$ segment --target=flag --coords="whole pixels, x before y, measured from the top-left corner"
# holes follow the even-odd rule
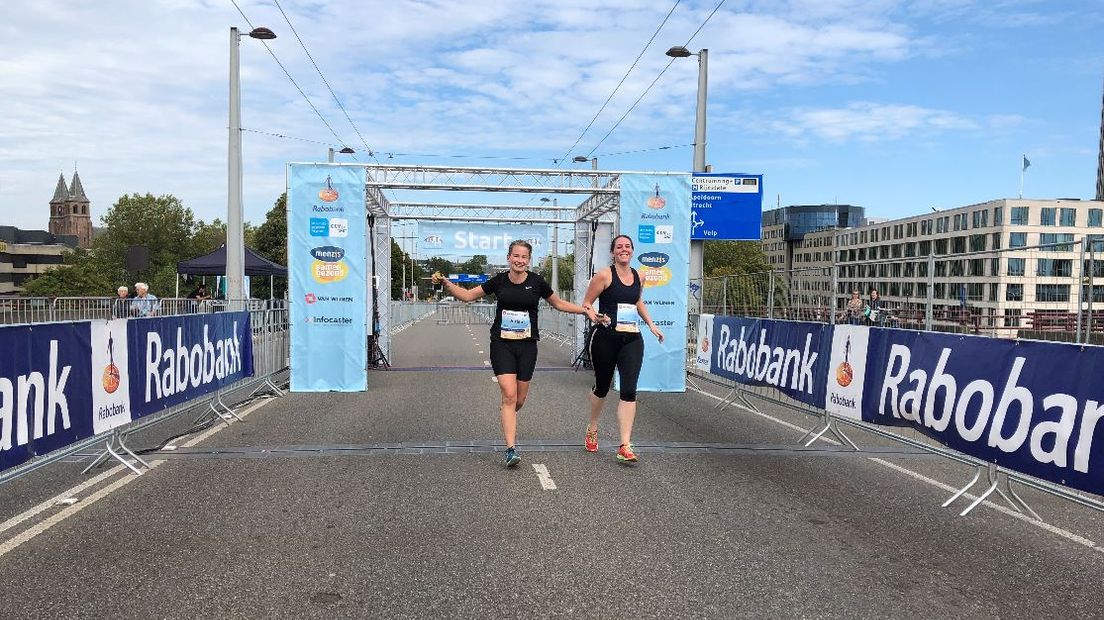
[[[1030,161],[1026,158],[1025,154],[1022,159],[1022,170],[1025,171],[1031,165]]]

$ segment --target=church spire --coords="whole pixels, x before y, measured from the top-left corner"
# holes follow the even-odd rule
[[[69,193],[64,179],[64,175],[60,173],[59,178],[53,197],[50,204],[63,202],[69,199]]]
[[[75,170],[72,184],[69,190],[69,199],[74,201],[85,202],[89,201],[85,193],[78,174]]]

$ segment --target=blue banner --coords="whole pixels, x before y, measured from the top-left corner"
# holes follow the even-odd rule
[[[709,373],[743,384],[772,386],[793,399],[819,407],[825,402],[824,382],[829,362],[828,347],[830,343],[831,326],[826,324],[731,317],[714,317],[711,330],[712,342],[699,340],[698,350],[711,350]]]
[[[1066,486],[1096,493],[1104,493],[1104,383],[1099,379],[1104,371],[1104,348],[1099,347],[874,328],[867,328],[864,334],[856,331],[851,340],[852,350],[866,348],[865,372],[856,372],[851,381],[862,382],[861,419],[877,424],[908,425],[951,448],[1010,469]],[[829,384],[843,376],[832,371]],[[835,363],[838,347],[832,351]]]
[[[0,327],[0,414],[0,471],[93,435],[91,387],[92,383],[90,322]]]
[[[694,173],[691,220],[691,238],[697,240],[759,240],[761,236],[762,214],[762,175],[722,173]]]
[[[126,326],[129,369],[130,407],[134,418],[145,416],[193,399],[254,374],[250,316],[248,312],[222,312],[216,313],[165,317],[128,321]]]
[[[644,362],[638,384],[638,391],[685,392],[687,320],[687,294],[689,281],[690,199],[690,174],[659,175],[645,174],[621,174],[620,179],[620,231],[633,239],[635,251],[632,266],[637,269],[643,282],[643,299],[654,322],[664,334],[665,340],[661,345],[647,329],[641,329],[645,342]]]
[[[541,259],[549,254],[548,226],[506,223],[450,222],[418,222],[418,250],[426,255],[445,257],[470,257],[485,254],[493,264],[504,264],[510,243],[518,239],[528,241],[532,247],[531,265],[535,268]]]
[[[288,249],[291,341],[290,346],[291,390],[299,392],[344,391],[364,391],[367,383],[368,285],[366,272],[368,255],[365,196],[366,173],[363,167],[320,164],[289,164],[288,217]]]

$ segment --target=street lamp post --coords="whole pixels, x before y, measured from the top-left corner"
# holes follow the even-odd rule
[[[240,70],[239,51],[241,35],[237,27],[230,28],[229,106],[228,183],[228,204],[226,242],[226,274],[227,280],[226,299],[244,299],[244,265],[245,261],[242,192],[241,113],[240,90]],[[248,37],[264,40],[276,39],[276,35],[270,29],[259,27],[248,33]]]
[[[552,248],[551,269],[552,289],[558,293],[559,289],[558,282],[558,224],[552,224]],[[552,200],[554,212],[553,216],[559,217],[555,211],[558,207],[558,199],[554,198]],[[545,197],[540,200],[546,203],[550,200]]]
[[[335,162],[335,150],[331,146],[328,150],[328,163],[333,163]],[[345,154],[353,154],[356,152],[350,147],[346,146],[338,151],[336,153]]]
[[[665,55],[675,58],[683,58],[695,55],[699,56],[699,66],[696,113],[694,145],[693,172],[706,172],[705,158],[706,136],[707,74],[708,49],[701,49],[697,54],[692,53],[686,48],[682,46],[674,46],[667,51]],[[697,282],[699,286],[703,286],[704,256],[704,240],[691,240],[690,251],[690,282]],[[696,303],[691,299],[691,312],[695,313],[700,310]]]

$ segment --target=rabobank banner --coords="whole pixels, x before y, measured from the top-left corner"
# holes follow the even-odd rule
[[[38,455],[42,455],[94,435],[90,387],[99,376],[93,376],[91,363],[90,322],[0,327],[0,414],[0,470],[16,466]]]
[[[828,348],[830,344],[831,326],[826,324],[733,317],[714,317],[712,331],[712,342],[704,345],[710,349],[711,372],[716,375],[743,384],[772,386],[793,399],[816,406],[822,406],[824,402],[824,378],[828,364]]]
[[[620,174],[620,233],[632,237],[635,249],[632,266],[637,269],[643,282],[643,299],[654,322],[664,334],[665,340],[660,344],[648,329],[641,329],[645,342],[644,361],[638,384],[638,391],[685,392],[687,321],[687,294],[689,282],[689,260],[691,176],[687,174]]]
[[[516,240],[526,240],[532,247],[531,264],[535,267],[550,251],[547,225],[537,225],[502,223],[452,222],[419,222],[417,236],[419,250],[434,256],[449,257],[466,257],[478,255],[486,255],[495,263],[503,263],[511,243]]]
[[[290,311],[290,348],[291,390],[303,392],[334,391],[364,391],[367,381],[368,292],[365,191],[366,173],[362,167],[326,164],[289,164],[288,212],[287,216]]]
[[[866,351],[865,368],[840,371],[838,365],[828,374],[829,392],[846,379],[862,385],[861,401],[857,402],[863,420],[879,424],[909,425],[955,450],[1004,467],[1067,486],[1097,493],[1104,493],[1104,422],[1104,348],[1098,347],[873,328],[834,340],[833,364],[850,349],[850,360]]]
[[[153,320],[144,319],[127,321],[127,341],[122,356],[128,355],[130,406],[135,418],[152,414],[254,375],[250,316],[248,312],[222,312],[218,313],[163,317]]]

